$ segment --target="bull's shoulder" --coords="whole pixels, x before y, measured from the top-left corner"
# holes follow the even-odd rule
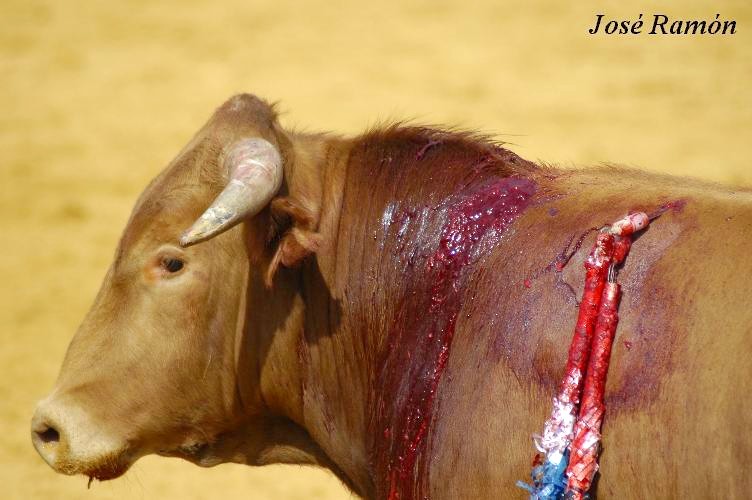
[[[596,235],[586,230],[614,221],[631,210],[664,211],[635,241],[618,278],[623,288],[618,327],[606,388],[605,450],[601,464],[603,476],[598,490],[615,497],[686,496],[703,490],[711,479],[703,472],[686,478],[680,471],[728,470],[723,459],[731,453],[744,463],[752,448],[745,429],[752,425],[752,406],[742,395],[752,390],[752,334],[752,310],[747,305],[752,259],[747,258],[752,237],[752,197],[749,191],[618,168],[606,168],[587,171],[561,171],[540,190],[544,195],[516,221],[503,243],[478,260],[458,322],[447,373],[451,374],[440,394],[444,420],[437,425],[446,453],[434,461],[436,476],[448,474],[465,460],[473,462],[485,478],[497,473],[499,462],[515,479],[527,476],[532,452],[528,436],[538,431],[550,409],[550,402],[563,373],[584,280],[584,262]],[[461,421],[478,434],[453,433],[452,422]],[[571,251],[571,257],[559,271],[554,263]],[[746,481],[740,471],[729,484]],[[499,436],[498,443],[487,444],[488,435]],[[471,486],[483,478],[469,477]],[[514,483],[505,476],[502,484]]]

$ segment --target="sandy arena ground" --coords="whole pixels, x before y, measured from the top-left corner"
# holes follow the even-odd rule
[[[739,33],[727,37],[589,36],[586,31],[599,11],[618,16],[652,15],[652,5],[605,2],[598,7],[577,2],[437,1],[360,2],[152,1],[109,2],[1,0],[0,5],[0,305],[0,430],[0,497],[12,499],[235,499],[334,499],[351,497],[329,473],[307,468],[221,466],[207,471],[176,459],[144,458],[123,479],[86,488],[86,478],[56,476],[34,452],[29,439],[29,422],[34,404],[51,388],[67,344],[94,296],[131,207],[144,185],[165,165],[223,100],[237,91],[250,91],[282,103],[285,124],[353,133],[386,118],[414,118],[422,122],[458,124],[499,134],[523,157],[568,165],[618,162],[652,170],[752,187],[750,134],[752,123],[752,5],[749,1],[662,2],[661,12],[682,18],[736,19]]]

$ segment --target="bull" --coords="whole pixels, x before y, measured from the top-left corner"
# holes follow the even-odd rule
[[[252,95],[238,95],[224,103],[170,165],[147,187],[135,205],[98,295],[68,349],[54,391],[38,405],[32,420],[32,444],[55,471],[104,480],[121,476],[138,458],[148,454],[181,457],[204,467],[226,462],[259,465],[274,463],[314,464],[329,469],[355,493],[366,498],[504,498],[523,495],[514,482],[527,476],[532,456],[530,437],[543,423],[565,363],[587,248],[595,237],[586,231],[634,210],[670,209],[637,239],[619,277],[624,289],[619,329],[606,391],[605,441],[598,492],[604,497],[744,497],[752,488],[752,402],[752,309],[748,305],[752,208],[751,192],[615,167],[568,171],[530,163],[483,136],[405,125],[380,126],[354,138],[287,131],[280,126],[273,106]]]

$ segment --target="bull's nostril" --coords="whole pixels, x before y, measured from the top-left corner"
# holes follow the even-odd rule
[[[60,441],[60,436],[57,430],[51,427],[49,427],[42,432],[37,431],[37,436],[38,434],[40,440],[44,443],[56,443]]]
[[[46,411],[37,411],[32,419],[31,428],[31,439],[34,447],[43,459],[51,466],[57,470],[57,465],[61,458],[61,453],[68,454],[68,447],[66,441],[66,434],[65,429],[60,426],[55,416]]]

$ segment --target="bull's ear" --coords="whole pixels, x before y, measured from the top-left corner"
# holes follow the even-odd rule
[[[282,236],[275,238],[278,243],[271,260],[265,278],[265,282],[268,287],[272,286],[274,276],[280,265],[287,267],[294,267],[298,265],[309,255],[317,251],[321,242],[321,237],[315,230],[316,221],[313,214],[292,198],[279,198],[273,200],[270,206],[273,220],[277,221]]]

